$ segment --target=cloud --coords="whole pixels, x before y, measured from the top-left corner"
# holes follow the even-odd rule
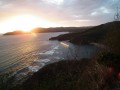
[[[118,0],[113,1],[113,0],[79,0],[0,0],[0,19],[3,19],[10,16],[11,15],[16,15],[22,13],[30,13],[35,14],[41,17],[41,18],[45,18],[51,21],[53,21],[57,23],[60,23],[66,21],[68,25],[72,25],[70,24],[76,25],[76,22],[78,26],[82,25],[77,21],[83,22],[90,22],[94,24],[96,20],[97,25],[98,24],[103,23],[108,21],[112,21],[114,16],[116,6],[118,5],[120,1]],[[83,24],[87,24],[87,23],[85,23]],[[75,23],[72,22],[74,21]],[[88,23],[89,24],[91,23]]]
[[[45,2],[53,4],[59,5],[63,4],[64,0],[42,0]]]
[[[105,7],[101,6],[103,7],[101,7],[97,9],[91,13],[91,16],[95,16],[104,14],[108,14],[111,13],[110,10]]]

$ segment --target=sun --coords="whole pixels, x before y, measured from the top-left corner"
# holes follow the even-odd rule
[[[16,29],[17,29],[17,28],[26,32],[28,32],[33,28],[38,27],[36,26],[40,26],[40,22],[43,22],[43,20],[38,18],[38,17],[33,16],[29,15],[23,15],[19,16],[13,17],[15,18],[10,21],[10,23],[11,21],[14,25]]]
[[[34,15],[20,15],[16,16],[10,17],[11,18],[1,23],[0,24],[0,30],[3,30],[1,31],[0,32],[7,32],[17,30],[21,30],[25,32],[30,32],[31,30],[32,29],[38,27],[46,27],[55,26],[55,24],[53,24],[53,23],[39,17]]]
[[[33,28],[40,26],[40,23],[43,22],[44,22],[44,21],[36,16],[28,15],[20,15],[18,16],[14,16],[11,18],[7,20],[0,25],[2,29],[0,30],[8,31],[6,32],[13,30],[11,31],[16,30],[21,30],[25,32],[28,32]]]

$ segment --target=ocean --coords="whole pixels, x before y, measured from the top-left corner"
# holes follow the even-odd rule
[[[66,32],[58,32],[56,33],[41,33],[37,34],[21,35],[16,35],[0,36],[0,73],[11,73],[15,75],[20,79],[27,76],[32,74],[35,72],[36,72],[43,67],[48,64],[62,60],[70,59],[70,60],[78,58],[78,59],[83,58],[90,58],[93,56],[97,49],[95,46],[91,45],[82,45],[80,46],[74,45],[68,42],[49,41],[49,38],[57,36],[61,34],[65,34]]]

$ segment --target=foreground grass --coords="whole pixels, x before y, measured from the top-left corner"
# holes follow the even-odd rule
[[[119,77],[116,75],[115,77],[114,71],[111,70],[109,66],[108,68],[106,65],[101,64],[94,60],[93,60],[83,59],[85,60],[75,61],[77,60],[66,61],[62,61],[48,65],[43,68],[38,72],[36,73],[25,82],[21,85],[19,85],[11,89],[12,90],[116,90],[119,88],[120,90],[119,83],[120,85]]]

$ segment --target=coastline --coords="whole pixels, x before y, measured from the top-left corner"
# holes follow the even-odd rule
[[[118,73],[119,75],[119,71],[120,65],[119,67],[120,61],[119,63],[120,57],[119,48],[120,44],[118,41],[119,35],[120,33],[118,33],[119,29],[120,28],[115,29],[111,27],[114,27],[112,26],[119,27],[119,22],[112,22],[114,23],[109,23],[95,27],[89,31],[86,31],[82,33],[78,33],[78,35],[75,34],[74,37],[69,34],[61,35],[57,37],[49,39],[51,40],[55,40],[62,41],[67,40],[71,42],[72,40],[77,42],[77,45],[81,44],[86,45],[90,44],[90,43],[95,45],[99,47],[103,47],[104,49],[104,45],[111,50],[107,50],[105,49],[94,57],[90,59],[85,59],[85,58],[77,60],[76,59],[70,60],[71,59],[61,60],[61,61],[50,64],[47,65],[35,73],[21,85],[19,87],[19,85],[13,88],[15,90],[28,90],[26,89],[33,90],[71,90],[77,90],[81,89],[88,90],[94,90],[98,89],[105,90],[109,90],[119,88],[117,85],[119,84],[119,78]],[[111,40],[111,35],[113,35],[113,31],[115,35],[114,35]],[[112,68],[111,70],[111,66],[112,64]],[[82,38],[82,41],[81,40],[80,38]],[[114,45],[114,48],[110,48],[113,47]],[[80,42],[82,42],[83,40],[83,43]]]

